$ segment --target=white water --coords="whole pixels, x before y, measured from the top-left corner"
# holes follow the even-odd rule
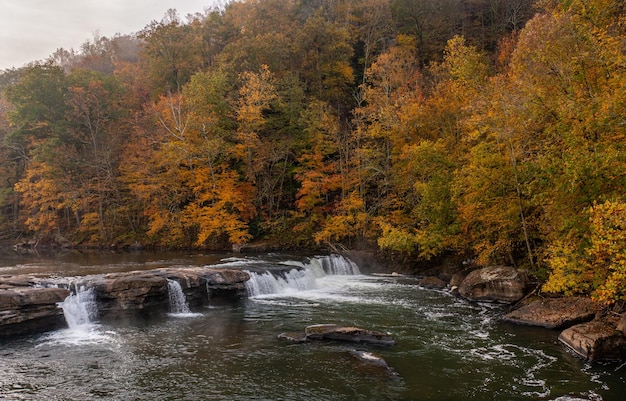
[[[555,333],[539,329],[510,328],[497,322],[503,307],[465,302],[445,292],[422,289],[413,278],[383,277],[344,274],[334,275],[337,266],[322,266],[337,257],[295,261],[290,254],[284,258],[232,260],[228,262],[263,275],[267,267],[276,274],[267,278],[269,290],[286,292],[255,296],[252,300],[228,307],[216,306],[194,319],[155,319],[149,321],[95,324],[93,320],[75,327],[92,328],[90,334],[79,337],[80,330],[61,330],[42,336],[21,340],[0,343],[0,399],[31,400],[61,399],[110,401],[142,399],[194,399],[200,393],[207,399],[243,399],[398,400],[617,401],[623,401],[626,383],[613,366],[586,365],[557,344]],[[341,323],[391,332],[399,342],[395,347],[375,349],[398,374],[398,378],[381,380],[353,365],[343,344],[284,345],[275,340],[277,333],[300,330],[313,323]],[[80,310],[90,301],[88,296],[77,294],[63,306]],[[280,287],[281,280],[292,285],[299,282],[309,289],[298,291],[297,285]]]
[[[97,317],[97,305],[95,301],[95,295],[92,288],[86,288],[83,286],[77,286],[75,292],[68,296],[61,305],[64,315],[66,321],[70,330],[79,330],[91,324]]]
[[[71,345],[69,346],[96,344],[112,341],[111,332],[101,333],[99,324],[95,323],[98,316],[97,305],[93,288],[89,288],[77,285],[75,289],[59,306],[62,310],[66,321],[68,325],[67,329],[49,333],[42,337],[42,342],[38,346],[54,344]]]
[[[353,262],[339,255],[331,255],[312,258],[305,263],[295,262],[284,262],[283,264],[289,266],[297,266],[290,270],[277,272],[255,272],[247,270],[251,278],[245,284],[249,297],[256,297],[279,294],[285,294],[303,296],[302,292],[312,292],[324,290],[327,296],[332,287],[343,286],[346,282],[340,278],[346,276],[355,276],[360,274],[358,266]],[[336,276],[339,280],[332,280]]]
[[[170,315],[178,317],[192,317],[202,315],[198,313],[192,313],[187,302],[186,297],[179,282],[172,280],[168,279],[168,291],[169,303]]]

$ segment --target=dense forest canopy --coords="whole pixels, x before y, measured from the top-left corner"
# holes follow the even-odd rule
[[[287,248],[320,244],[341,244],[348,247],[373,246],[423,261],[446,254],[463,254],[482,263],[515,264],[546,280],[544,291],[591,294],[607,304],[626,297],[626,56],[626,6],[618,0],[243,0],[181,19],[173,9],[137,34],[94,38],[77,50],[58,49],[48,60],[0,74],[0,234],[6,239],[29,236],[42,242],[88,246],[123,246],[134,243],[157,247],[221,248],[263,239]]]

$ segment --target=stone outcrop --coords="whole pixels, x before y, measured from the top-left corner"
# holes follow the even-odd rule
[[[0,289],[0,336],[9,336],[56,329],[64,326],[65,322],[62,311],[57,305],[69,295],[69,291],[61,288],[44,288],[17,286],[16,287]]]
[[[278,338],[298,343],[305,342],[311,340],[317,340],[336,341],[387,346],[395,345],[395,341],[391,334],[355,327],[343,326],[335,324],[318,324],[305,327],[304,333],[282,333],[278,335]]]
[[[306,327],[305,330],[306,338],[310,340],[326,340],[363,343],[388,346],[395,345],[396,342],[390,334],[356,327],[351,327],[332,324],[319,324]]]
[[[427,277],[425,277],[418,280],[418,285],[419,285],[424,288],[429,289],[443,289],[447,286],[446,282],[441,279],[437,277],[431,276]]]
[[[626,337],[623,332],[617,330],[614,324],[603,320],[598,319],[593,321],[573,326],[563,331],[559,336],[559,340],[568,347],[583,358],[590,361],[599,360],[622,360],[626,359]]]
[[[239,270],[219,269],[205,267],[173,267],[160,269],[87,276],[79,278],[56,278],[40,279],[28,276],[0,277],[0,335],[22,334],[32,331],[43,331],[63,327],[65,323],[62,310],[57,304],[63,302],[72,289],[83,287],[93,289],[100,319],[104,320],[122,317],[148,316],[154,313],[162,313],[169,308],[168,280],[175,280],[180,283],[190,305],[201,305],[216,301],[242,297],[245,293],[245,282],[250,279],[248,273]]]
[[[158,310],[167,308],[169,301],[167,291],[167,279],[149,272],[131,272],[127,273],[115,273],[97,277],[88,282],[83,282],[82,285],[94,289],[99,314],[103,319],[113,315],[118,316],[122,314],[135,314],[139,312],[146,314]]]
[[[243,296],[245,291],[245,281],[249,280],[249,274],[240,270],[217,269],[208,267],[174,267],[144,271],[137,271],[121,273],[116,273],[92,277],[82,281],[82,285],[94,288],[100,316],[103,318],[140,313],[144,315],[167,309],[169,302],[167,280],[174,280],[180,283],[188,302],[192,306],[201,305],[220,297],[232,297],[237,298]]]
[[[502,266],[492,266],[475,270],[468,274],[459,287],[459,294],[465,298],[472,301],[480,301],[504,303],[511,304],[516,302],[524,297],[528,284],[528,280],[525,274],[512,267]]]
[[[230,269],[219,269],[208,267],[171,267],[150,271],[155,274],[170,279],[175,280],[179,282],[187,298],[188,303],[192,306],[205,304],[210,301],[218,301],[222,299],[242,298],[245,294],[245,282],[250,278],[248,273],[240,270]]]
[[[513,311],[504,316],[503,320],[508,322],[525,325],[542,327],[550,329],[557,329],[566,328],[576,324],[587,322],[593,320],[602,308],[590,299],[583,297],[565,297],[561,298],[551,298],[536,300]]]

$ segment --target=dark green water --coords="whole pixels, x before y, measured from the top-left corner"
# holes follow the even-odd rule
[[[289,270],[285,264],[303,266],[299,256],[274,255],[245,259],[229,259],[226,266],[254,271],[258,286],[250,289],[258,295],[237,305],[205,307],[186,315],[165,315],[150,321],[95,324],[0,343],[0,400],[537,400],[592,400],[621,401],[626,399],[626,368],[616,371],[618,364],[588,365],[556,343],[557,332],[509,325],[498,321],[504,310],[499,306],[469,303],[443,292],[421,289],[413,278],[358,275],[325,275],[307,265],[303,273],[272,284],[270,276],[257,276],[264,268],[274,266]],[[278,333],[303,331],[306,326],[318,323],[333,323],[358,326],[391,333],[398,342],[394,347],[357,346],[343,343],[316,343],[294,344],[277,338]],[[215,256],[198,257],[154,258],[150,260],[95,263],[55,261],[22,264],[0,267],[11,274],[29,269],[55,271],[90,272],[133,269],[173,264],[221,263]],[[350,354],[352,349],[366,350],[382,356],[395,373],[363,364]]]

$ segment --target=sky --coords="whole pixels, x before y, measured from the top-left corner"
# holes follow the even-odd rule
[[[0,70],[21,67],[32,61],[44,60],[59,48],[79,50],[81,44],[94,38],[94,33],[111,38],[117,33],[128,34],[140,31],[153,20],[160,21],[168,9],[175,8],[181,17],[198,12],[203,13],[206,8],[225,3],[220,0],[0,0]]]

